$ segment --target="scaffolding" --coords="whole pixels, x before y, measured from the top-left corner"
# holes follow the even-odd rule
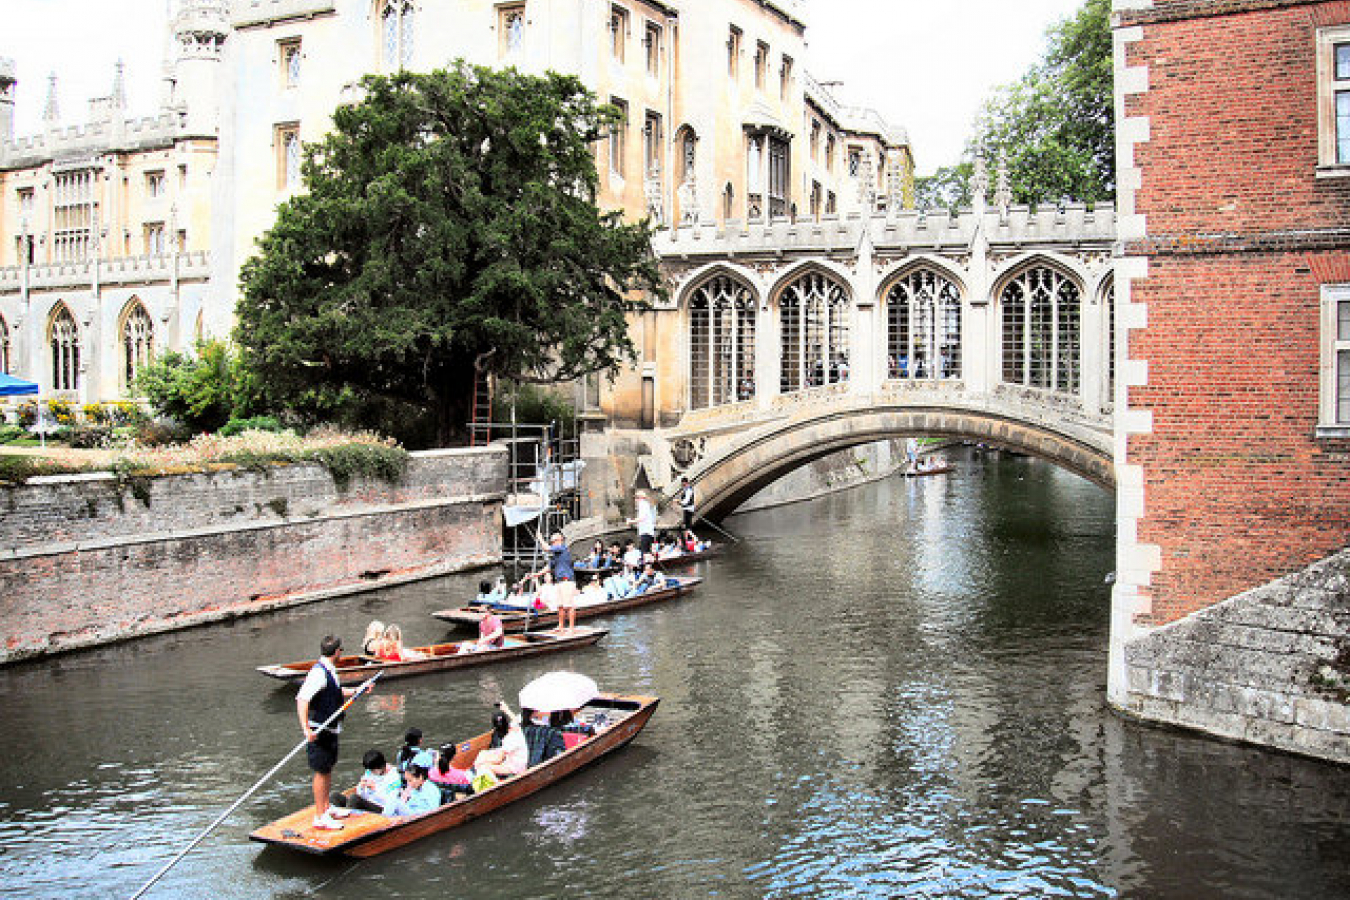
[[[470,427],[473,447],[497,442],[508,449],[508,490],[503,507],[503,557],[517,575],[521,569],[536,570],[544,565],[545,553],[541,542],[581,516],[581,474],[584,464],[580,457],[579,437],[564,438],[560,423],[526,424],[514,422],[514,411],[511,423],[473,422]],[[578,434],[573,422],[572,435]]]

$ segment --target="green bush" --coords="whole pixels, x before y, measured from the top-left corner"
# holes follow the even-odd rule
[[[135,440],[144,447],[157,447],[181,443],[192,438],[191,429],[179,423],[147,419],[134,426]]]
[[[28,437],[28,431],[19,425],[13,425],[5,424],[0,426],[0,444],[8,444],[14,441],[23,439]]]
[[[230,437],[248,431],[279,432],[284,430],[282,425],[278,419],[272,416],[256,416],[248,418],[232,418],[217,432],[224,437]]]
[[[110,426],[102,424],[83,424],[70,427],[66,439],[70,447],[78,449],[103,449],[111,446],[113,442],[113,431]]]
[[[221,341],[208,341],[198,344],[195,357],[173,351],[165,353],[138,373],[133,385],[135,391],[145,396],[158,413],[181,422],[194,432],[215,432],[236,415],[247,413],[247,376],[238,356],[230,345]]]
[[[410,455],[404,448],[377,444],[355,443],[317,449],[307,452],[306,456],[325,466],[340,489],[345,489],[355,477],[375,478],[393,484],[401,481],[409,465]]]

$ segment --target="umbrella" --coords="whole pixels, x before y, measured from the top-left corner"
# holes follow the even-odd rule
[[[519,702],[522,707],[542,712],[550,712],[580,708],[600,694],[596,682],[587,676],[571,672],[557,671],[540,676],[528,684],[520,691]]]

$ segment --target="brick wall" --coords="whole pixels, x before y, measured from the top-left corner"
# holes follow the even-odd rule
[[[1350,22],[1350,3],[1160,1],[1148,8],[1117,12],[1119,23],[1142,28],[1142,38],[1125,43],[1124,64],[1147,69],[1147,89],[1123,97],[1124,116],[1147,120],[1147,139],[1132,146],[1140,176],[1132,211],[1142,216],[1147,231],[1126,243],[1126,255],[1147,258],[1146,276],[1133,280],[1129,300],[1146,311],[1145,324],[1126,333],[1127,357],[1143,376],[1128,387],[1128,408],[1149,416],[1149,425],[1125,437],[1125,462],[1143,472],[1143,511],[1135,524],[1139,542],[1159,548],[1159,565],[1142,591],[1141,624],[1169,623],[1344,548],[1350,531],[1350,444],[1317,438],[1320,290],[1327,276],[1346,271],[1350,238],[1350,179],[1317,179],[1316,25],[1342,14]]]
[[[0,524],[0,662],[221,619],[319,598],[496,562],[501,558],[500,506],[505,484],[505,450],[415,453],[406,478],[399,486],[360,478],[341,491],[321,466],[276,467],[263,473],[241,471],[157,478],[131,488],[107,476],[41,479],[37,483],[4,489],[4,516]]]

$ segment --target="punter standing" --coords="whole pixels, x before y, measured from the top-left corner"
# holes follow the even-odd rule
[[[683,514],[683,530],[688,531],[692,530],[696,507],[696,500],[694,488],[687,477],[682,477],[680,491],[678,495],[678,501]]]
[[[645,559],[646,555],[651,552],[656,533],[657,513],[656,505],[652,501],[645,490],[638,490],[635,495],[636,514],[635,518],[627,520],[630,525],[635,525],[638,535],[639,549]]]
[[[307,741],[308,762],[313,772],[313,793],[315,810],[314,829],[338,830],[343,827],[328,810],[332,771],[337,761],[342,714],[326,727],[320,727],[343,708],[345,701],[356,693],[356,688],[342,688],[336,673],[336,661],[341,648],[341,639],[328,634],[320,643],[320,659],[309,671],[297,695],[298,718]]]

